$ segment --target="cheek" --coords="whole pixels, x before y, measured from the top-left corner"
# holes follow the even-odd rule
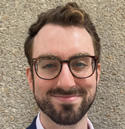
[[[35,91],[37,94],[42,94],[42,95],[46,94],[47,91],[53,88],[55,88],[53,87],[57,84],[53,82],[55,81],[49,80],[44,80],[37,77],[34,77],[34,81]]]
[[[90,77],[85,79],[80,79],[77,81],[77,85],[82,88],[85,88],[86,89],[88,93],[92,94],[95,93],[96,89],[96,76],[94,75]]]

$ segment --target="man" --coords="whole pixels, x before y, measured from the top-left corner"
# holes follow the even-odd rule
[[[26,72],[29,85],[31,90],[33,91],[34,97],[40,109],[39,113],[32,123],[27,129],[93,129],[92,123],[90,121],[87,117],[87,112],[91,106],[94,100],[96,92],[97,85],[99,81],[100,71],[100,65],[99,61],[100,57],[100,40],[97,34],[94,26],[90,19],[88,14],[84,10],[80,9],[76,3],[69,3],[64,6],[60,6],[56,8],[40,14],[37,21],[30,27],[29,31],[29,35],[25,43],[24,47],[26,56],[28,60],[30,66],[28,67]]]

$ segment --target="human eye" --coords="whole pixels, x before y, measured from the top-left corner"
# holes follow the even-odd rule
[[[78,72],[78,71],[82,71],[86,69],[87,69],[88,65],[86,61],[81,58],[76,58],[78,59],[73,59],[70,64],[71,69]]]
[[[42,71],[55,71],[59,69],[60,65],[59,61],[58,60],[50,59],[42,59],[42,60],[38,62],[38,69]]]
[[[52,63],[46,63],[48,64],[44,64],[42,67],[42,69],[51,69],[56,68],[56,65]]]
[[[75,62],[72,66],[72,67],[77,68],[83,68],[87,66],[88,65],[84,62]]]

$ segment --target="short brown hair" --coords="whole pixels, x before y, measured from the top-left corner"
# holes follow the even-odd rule
[[[47,24],[51,24],[63,26],[76,26],[85,28],[88,32],[92,38],[93,42],[94,50],[95,50],[95,54],[100,60],[100,39],[96,31],[95,27],[92,22],[89,16],[84,10],[80,9],[78,5],[74,2],[70,3],[68,3],[64,6],[59,6],[53,9],[51,9],[46,12],[41,13],[38,17],[38,19],[34,24],[33,23],[29,29],[29,35],[26,40],[24,46],[25,54],[28,60],[29,65],[31,66],[32,54],[32,50],[33,42],[34,38],[38,32],[43,26]]]

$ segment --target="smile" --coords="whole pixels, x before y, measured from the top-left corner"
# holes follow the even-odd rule
[[[77,95],[55,95],[51,97],[55,98],[53,99],[61,103],[72,103],[76,101],[81,97]]]

